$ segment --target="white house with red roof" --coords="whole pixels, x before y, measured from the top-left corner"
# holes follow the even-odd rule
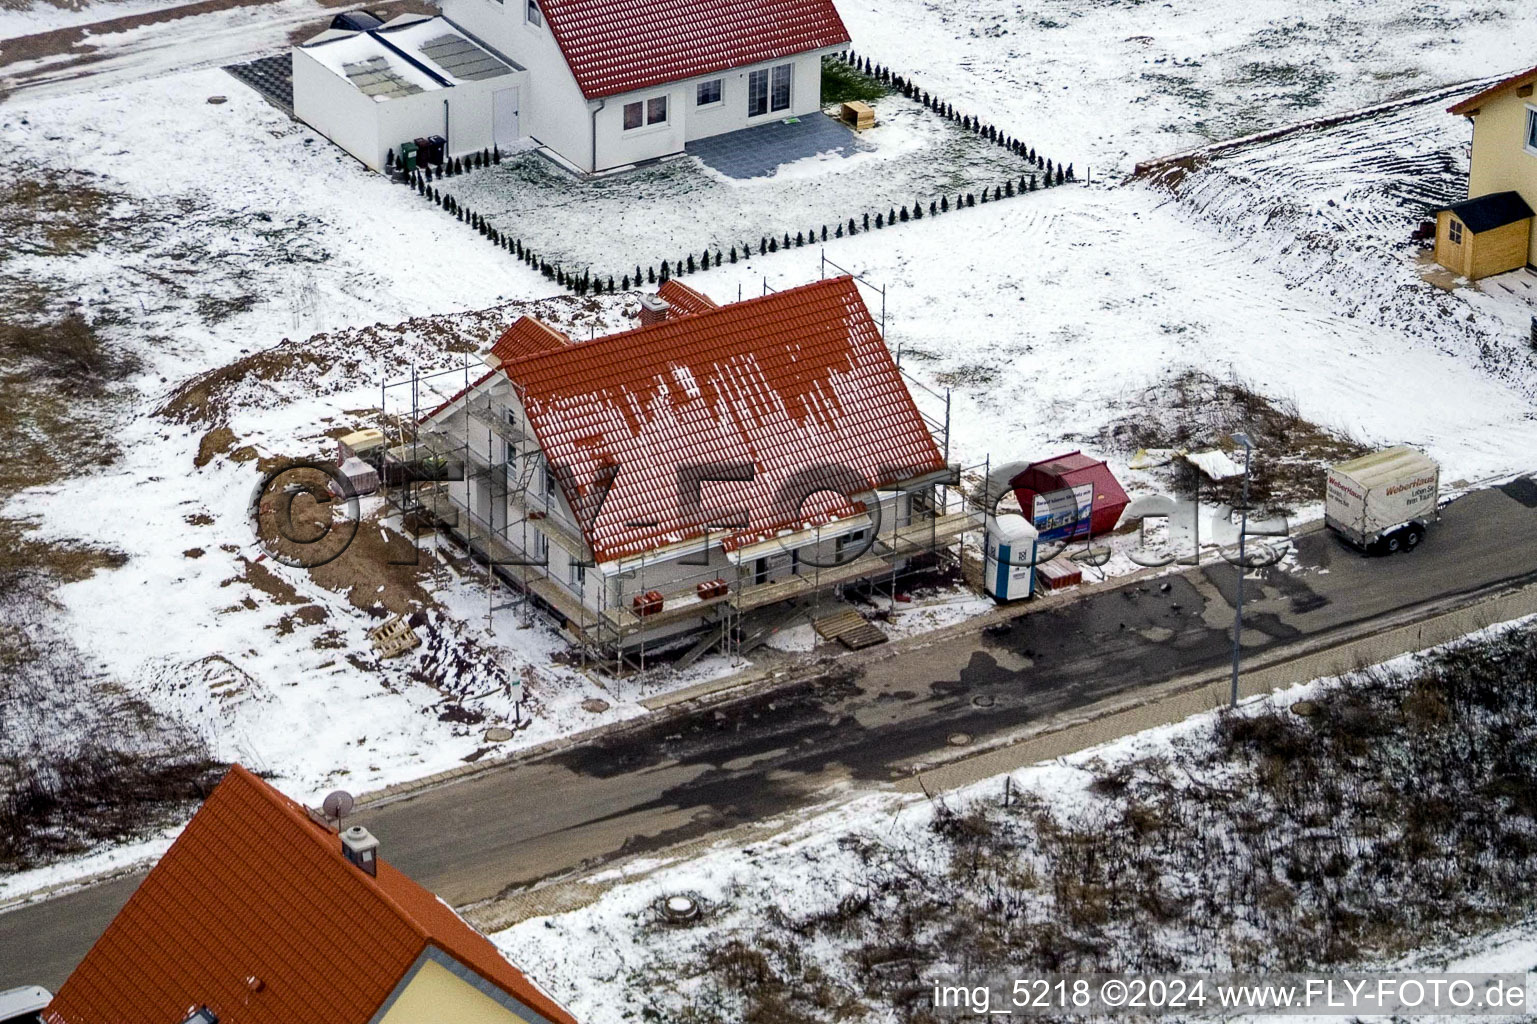
[[[599,172],[681,152],[686,142],[784,118],[815,113],[821,108],[821,57],[842,50],[851,39],[831,0],[442,0],[442,15],[479,45],[528,73],[517,115],[521,131],[583,173]],[[449,150],[456,149],[450,125]]]
[[[235,764],[65,982],[41,1018],[47,1024],[417,1024],[576,1024],[575,1019],[439,898],[397,870],[380,855],[380,841],[359,825],[340,831],[325,815],[297,804],[249,771]]]
[[[918,409],[851,277],[839,277],[723,306],[673,280],[644,301],[640,327],[581,342],[527,316],[514,323],[488,353],[489,372],[422,419],[414,442],[394,449],[394,458],[463,465],[462,480],[419,485],[411,503],[426,507],[583,642],[607,655],[708,626],[724,635],[744,614],[861,580],[889,578],[916,558],[946,549],[977,523],[948,488],[956,482],[927,419]],[[397,465],[392,477],[410,476],[410,467]]]

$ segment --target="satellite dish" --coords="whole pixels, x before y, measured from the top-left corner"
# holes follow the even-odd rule
[[[353,796],[345,790],[336,790],[325,797],[322,806],[322,810],[326,818],[335,820],[339,822],[352,811],[355,802]]]

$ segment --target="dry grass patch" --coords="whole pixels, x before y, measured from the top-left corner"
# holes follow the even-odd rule
[[[1370,969],[1417,949],[1466,939],[1526,918],[1537,904],[1529,882],[1537,858],[1537,630],[1518,630],[1430,657],[1402,674],[1367,670],[1315,696],[1309,718],[1277,705],[1226,714],[1156,755],[1117,755],[1113,764],[1091,762],[1090,798],[1056,802],[1037,790],[1003,787],[958,804],[941,798],[925,823],[886,824],[840,838],[837,852],[812,844],[788,870],[826,881],[785,895],[748,876],[724,891],[731,910],[693,930],[662,934],[663,925],[638,916],[631,925],[652,951],[604,980],[643,995],[638,1018],[712,1024],[747,1021],[936,1020],[929,997],[933,977],[960,973],[978,979],[1050,972],[1303,972]]]
[[[305,339],[290,339],[191,378],[179,385],[156,414],[179,423],[224,424],[241,408],[273,408],[290,403],[295,395],[318,396],[354,391],[361,383],[377,387],[380,369],[395,378],[407,374],[413,364],[420,368],[445,368],[467,360],[472,377],[485,371],[474,357],[523,314],[535,316],[579,339],[611,331],[615,306],[625,306],[632,297],[606,298],[563,295],[534,301],[521,301],[448,316],[418,317],[399,323],[320,333]]]
[[[121,197],[101,187],[93,174],[11,163],[0,164],[0,230],[6,238],[6,245],[0,248],[0,263],[15,255],[64,256],[87,251],[98,244],[117,227],[110,213]]]
[[[1248,383],[1235,378],[1222,378],[1197,370],[1189,370],[1148,388],[1125,402],[1125,411],[1103,428],[1096,442],[1129,456],[1139,449],[1187,449],[1226,448],[1241,462],[1243,452],[1231,438],[1235,433],[1246,433],[1255,445],[1250,485],[1251,502],[1264,514],[1290,514],[1298,507],[1322,501],[1328,465],[1367,453],[1368,447],[1355,439],[1303,419],[1294,400],[1267,396]],[[1242,478],[1216,482],[1202,480],[1202,499],[1237,505],[1241,500]],[[1188,492],[1193,486],[1184,467],[1169,470],[1170,482]]]

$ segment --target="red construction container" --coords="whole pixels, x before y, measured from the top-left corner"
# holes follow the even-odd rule
[[[1036,527],[1041,542],[1058,541],[1108,533],[1113,530],[1130,500],[1104,461],[1074,451],[1067,454],[1032,464],[1010,480],[1024,515]]]

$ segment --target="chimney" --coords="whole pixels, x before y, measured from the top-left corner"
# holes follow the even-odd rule
[[[667,320],[670,308],[669,303],[658,295],[643,295],[640,300],[641,304],[640,321],[641,326],[649,326]]]
[[[377,876],[377,851],[380,843],[368,830],[360,825],[354,825],[341,833],[341,837],[344,856],[357,867],[371,876]]]

